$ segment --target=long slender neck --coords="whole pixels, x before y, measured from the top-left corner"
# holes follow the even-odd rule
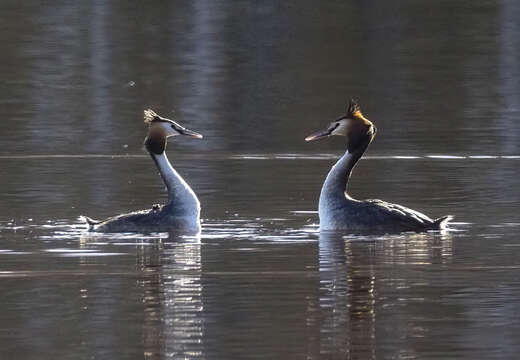
[[[350,199],[347,194],[347,187],[349,178],[352,170],[365,151],[368,146],[368,142],[356,149],[351,153],[348,149],[345,153],[336,163],[329,172],[321,190],[320,201],[329,201],[335,199],[346,199],[344,198]]]
[[[164,151],[158,155],[150,151],[150,154],[153,159],[168,190],[168,202],[178,208],[189,208],[193,207],[197,208],[200,207],[199,202],[195,194],[191,188],[172,166],[169,161]]]

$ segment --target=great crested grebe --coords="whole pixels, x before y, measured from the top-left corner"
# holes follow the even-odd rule
[[[177,231],[185,233],[200,233],[200,204],[198,198],[190,187],[171,165],[165,153],[168,137],[183,135],[199,139],[204,137],[198,133],[185,128],[175,121],[161,117],[151,110],[144,110],[144,122],[149,125],[148,132],[144,144],[155,163],[167,188],[168,194],[168,202],[164,205],[155,205],[152,209],[139,211],[112,217],[102,221],[97,221],[84,216],[90,231],[101,232],[127,232],[150,231]]]
[[[322,187],[319,202],[320,230],[348,230],[356,232],[396,232],[438,230],[444,229],[453,216],[445,216],[434,220],[419,212],[400,205],[390,203],[379,200],[367,200],[361,201],[351,198],[347,193],[347,184],[352,170],[375,136],[376,132],[375,126],[367,119],[362,114],[359,106],[355,100],[351,99],[345,114],[330,124],[327,129],[309,135],[305,140],[309,142],[334,135],[347,137],[348,145],[345,153],[330,170]]]

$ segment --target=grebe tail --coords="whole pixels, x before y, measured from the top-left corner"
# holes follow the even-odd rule
[[[88,225],[88,229],[89,231],[94,229],[94,226],[100,223],[100,221],[96,220],[93,219],[87,216],[82,215],[81,214],[80,219],[84,220],[87,224]]]
[[[445,215],[447,216],[443,216],[434,220],[433,229],[431,230],[442,230],[447,228],[449,222],[455,218],[451,215]]]
[[[351,98],[345,114],[334,121],[326,129],[309,135],[305,140],[312,141],[332,136],[346,136],[348,144],[346,152],[330,170],[322,187],[319,200],[320,230],[348,230],[354,232],[394,232],[438,230],[444,229],[453,216],[445,216],[434,220],[419,212],[400,205],[378,200],[369,200],[359,201],[349,196],[347,192],[348,181],[353,168],[364,153],[376,135],[376,128],[373,123],[364,117],[357,102]]]
[[[149,126],[147,135],[144,142],[146,148],[157,167],[168,192],[168,202],[164,205],[154,205],[152,209],[138,211],[109,218],[100,222],[83,215],[89,231],[100,232],[139,232],[172,231],[187,233],[200,233],[200,203],[195,193],[187,183],[172,166],[167,157],[165,151],[168,137],[183,135],[199,139],[203,138],[201,134],[185,128],[175,121],[161,117],[151,110],[144,110],[144,122]]]

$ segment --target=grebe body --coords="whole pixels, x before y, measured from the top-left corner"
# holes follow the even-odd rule
[[[151,110],[145,110],[145,123],[149,125],[148,133],[144,143],[146,148],[156,165],[168,191],[168,202],[164,205],[154,205],[152,209],[133,212],[112,217],[105,220],[99,221],[84,217],[89,227],[89,231],[100,232],[139,232],[172,231],[186,233],[200,233],[200,202],[191,188],[172,166],[167,157],[165,151],[168,137],[183,135],[200,139],[202,135],[183,127],[175,121],[161,117]]]
[[[390,203],[380,200],[357,200],[349,196],[347,192],[347,184],[353,168],[366,150],[376,135],[376,128],[373,123],[364,117],[357,102],[352,99],[347,108],[346,114],[331,123],[327,129],[312,134],[307,137],[305,141],[311,141],[335,135],[347,137],[348,144],[346,152],[330,170],[322,187],[319,200],[320,230],[347,230],[353,232],[386,232],[390,233],[411,231],[418,232],[444,229],[452,217],[446,216],[437,219],[433,219],[419,212],[397,204]]]

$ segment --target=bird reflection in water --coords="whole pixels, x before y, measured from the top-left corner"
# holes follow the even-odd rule
[[[142,281],[145,316],[143,330],[143,339],[145,350],[144,359],[154,359],[158,357],[167,357],[198,358],[203,356],[203,309],[201,275],[201,246],[200,237],[184,238],[170,232],[168,239],[158,242],[156,247],[142,247],[139,259],[139,265],[145,274]]]
[[[389,329],[384,327],[394,315],[386,310],[407,302],[406,295],[399,295],[399,288],[408,288],[412,280],[400,273],[407,269],[395,266],[403,264],[425,266],[434,263],[451,261],[452,251],[451,235],[447,234],[405,234],[401,235],[373,237],[345,236],[341,233],[324,231],[320,233],[319,247],[321,329],[320,354],[328,356],[358,357],[368,359],[377,359],[377,347],[384,346],[385,342],[397,341],[414,331],[423,331],[418,328],[411,329],[411,324],[399,324],[398,319],[414,319],[413,309],[398,310],[412,313],[407,316],[397,316],[395,328]],[[382,316],[386,318],[377,327],[377,318]],[[383,293],[391,296],[378,296]]]

